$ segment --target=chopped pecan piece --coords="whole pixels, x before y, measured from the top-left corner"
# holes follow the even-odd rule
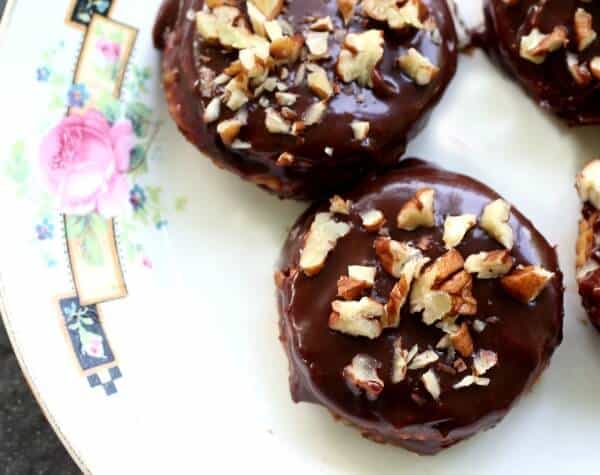
[[[539,266],[518,266],[511,274],[507,275],[500,280],[503,287],[511,296],[520,301],[527,304],[532,302],[537,298],[548,283],[554,277],[554,273],[548,271]]]
[[[358,396],[363,390],[369,400],[376,400],[384,388],[384,383],[378,375],[377,370],[383,365],[374,358],[368,355],[362,354],[358,354],[353,358],[352,363],[344,368],[343,372],[343,376],[348,386],[353,393]]]

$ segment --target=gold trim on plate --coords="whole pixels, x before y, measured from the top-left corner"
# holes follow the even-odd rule
[[[3,35],[6,33],[14,7],[16,4],[16,0],[7,0],[4,11],[0,17],[0,44],[2,44]]]
[[[70,443],[62,431],[58,423],[49,409],[44,402],[38,389],[30,373],[29,368],[18,344],[16,335],[11,324],[9,306],[7,303],[6,294],[3,284],[2,274],[0,272],[0,315],[13,350],[24,378],[38,406],[65,449],[84,475],[92,475],[91,471],[85,464],[80,454]],[[4,12],[0,20],[0,45],[2,44],[3,38],[6,33],[16,4],[16,0],[8,0],[5,6]]]

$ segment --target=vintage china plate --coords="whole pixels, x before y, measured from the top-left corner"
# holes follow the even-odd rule
[[[410,146],[409,153],[481,179],[518,206],[558,248],[567,286],[565,339],[545,376],[498,427],[433,458],[421,458],[399,449],[372,444],[332,419],[321,407],[292,404],[287,385],[287,362],[278,340],[272,272],[284,235],[305,205],[281,201],[215,168],[184,141],[169,118],[159,86],[159,58],[151,44],[150,29],[160,1],[58,0],[50,2],[18,1],[8,16],[0,50],[1,78],[0,192],[4,221],[0,251],[1,312],[25,375],[51,423],[81,468],[93,474],[148,473],[231,473],[259,469],[264,473],[387,474],[474,474],[596,472],[600,419],[596,398],[600,390],[600,337],[585,323],[574,285],[574,245],[579,205],[573,184],[578,168],[600,151],[599,128],[570,129],[538,108],[480,52],[461,57],[458,74],[424,132]],[[129,175],[121,173],[117,156],[109,164],[100,161],[76,185],[90,190],[87,202],[74,200],[67,205],[87,207],[90,199],[111,206],[111,196],[126,196],[127,207],[113,220],[59,215],[57,199],[43,180],[59,175],[61,163],[40,160],[55,146],[83,147],[86,135],[66,145],[57,134],[51,144],[41,142],[70,113],[93,105],[112,121],[128,116],[134,129],[115,129],[98,117],[93,118],[103,140],[135,140]],[[95,179],[105,171],[121,180],[99,189]],[[461,6],[474,13],[480,2],[461,0]]]

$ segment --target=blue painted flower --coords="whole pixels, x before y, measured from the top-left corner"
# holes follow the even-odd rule
[[[130,191],[130,202],[134,210],[137,211],[144,208],[147,198],[143,188],[136,184]]]
[[[54,224],[50,222],[48,218],[44,218],[42,222],[35,227],[38,239],[39,240],[49,240],[53,238],[54,234]]]
[[[40,82],[45,82],[49,79],[50,73],[50,72],[49,68],[44,66],[45,67],[41,67],[36,70],[37,80]]]
[[[85,104],[90,97],[90,95],[85,85],[83,84],[73,84],[68,93],[68,103],[70,107],[77,107],[79,108],[84,107]]]

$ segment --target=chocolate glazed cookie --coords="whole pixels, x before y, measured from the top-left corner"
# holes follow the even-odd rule
[[[499,422],[518,398],[535,383],[562,339],[563,305],[562,276],[555,251],[527,218],[484,185],[468,177],[444,171],[422,161],[410,159],[403,167],[378,178],[371,178],[346,195],[312,206],[295,224],[284,247],[276,276],[281,338],[289,360],[292,400],[319,403],[374,441],[394,444],[421,454],[433,454]]]
[[[388,167],[397,162],[404,152],[408,140],[420,130],[431,108],[439,99],[454,74],[457,60],[456,37],[452,19],[445,0],[364,0],[360,5],[354,0],[167,0],[160,10],[154,31],[155,45],[163,50],[163,71],[164,87],[171,114],[184,135],[216,164],[285,198],[306,199],[325,196],[334,190],[347,187],[370,171]]]
[[[579,194],[583,202],[582,215],[579,225],[579,234],[576,249],[576,266],[578,287],[584,307],[592,324],[600,331],[600,203],[600,160],[595,160],[586,165],[578,176],[576,183]]]
[[[600,38],[596,35],[600,28],[600,4],[594,1],[574,0],[486,0],[487,44],[507,69],[522,85],[529,94],[541,105],[565,119],[572,125],[600,124]]]

